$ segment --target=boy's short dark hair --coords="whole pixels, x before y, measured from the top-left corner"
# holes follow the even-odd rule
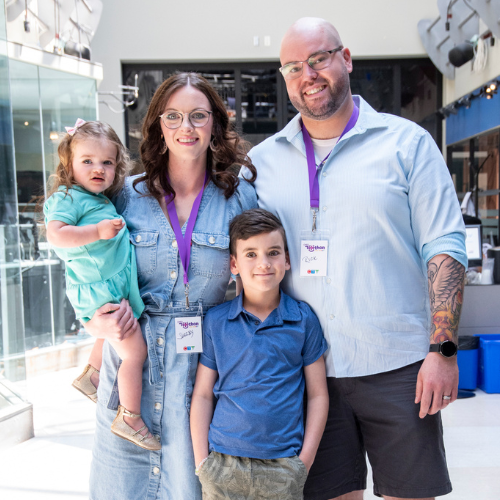
[[[230,242],[230,254],[236,256],[236,244],[237,240],[245,240],[257,235],[269,233],[278,230],[281,234],[283,238],[285,252],[288,252],[288,248],[285,231],[279,219],[269,211],[258,208],[245,211],[231,221],[229,230]]]

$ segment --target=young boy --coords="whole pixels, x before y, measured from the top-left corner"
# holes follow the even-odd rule
[[[230,247],[231,271],[241,277],[243,292],[232,301],[211,309],[204,320],[203,353],[200,358],[191,407],[191,431],[195,458],[205,500],[234,499],[298,500],[303,498],[303,487],[317,450],[325,426],[328,410],[328,395],[323,355],[327,347],[318,319],[306,303],[296,301],[280,291],[279,285],[290,266],[284,229],[276,217],[263,209],[251,209],[236,217],[230,225]],[[304,434],[303,405],[304,384],[307,389],[307,422]],[[214,395],[217,402],[214,412]]]

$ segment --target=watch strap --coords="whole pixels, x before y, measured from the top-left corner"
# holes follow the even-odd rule
[[[458,346],[454,342],[449,340],[446,340],[442,342],[437,344],[430,344],[429,348],[429,352],[436,352],[440,353],[444,357],[449,358],[454,356],[457,354]]]

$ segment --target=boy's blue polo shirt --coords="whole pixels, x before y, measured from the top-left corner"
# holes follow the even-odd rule
[[[232,300],[209,310],[204,321],[203,353],[199,359],[203,365],[218,372],[219,377],[214,387],[214,392],[217,402],[209,433],[210,450],[235,456],[263,459],[283,458],[298,455],[302,447],[304,431],[303,420],[304,367],[314,362],[326,351],[327,347],[318,319],[306,303],[296,301],[281,291],[279,306],[262,322],[243,308],[242,302],[243,294]]]

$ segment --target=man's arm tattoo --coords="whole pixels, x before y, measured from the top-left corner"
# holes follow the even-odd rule
[[[451,340],[457,344],[458,338],[458,326],[463,300],[464,277],[465,271],[463,265],[448,255],[436,255],[428,264],[428,280],[432,323],[430,337],[431,343],[439,343],[445,340]]]

